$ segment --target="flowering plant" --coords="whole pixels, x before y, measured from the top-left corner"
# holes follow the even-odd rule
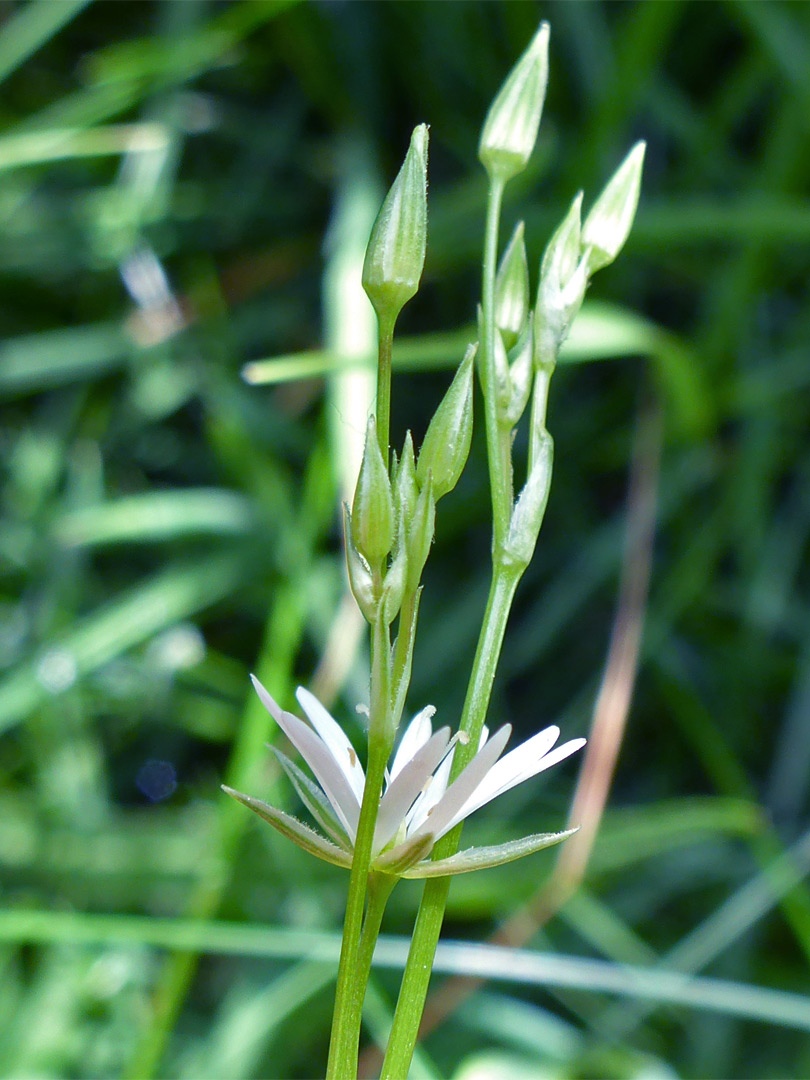
[[[614,260],[628,236],[638,199],[645,144],[633,147],[582,222],[582,193],[577,194],[541,258],[535,305],[530,311],[530,281],[523,223],[519,224],[498,265],[499,222],[505,184],[525,168],[535,145],[547,84],[549,27],[543,23],[495,98],[483,127],[478,153],[489,179],[477,341],[471,342],[417,452],[408,432],[398,456],[390,450],[390,403],[393,336],[400,310],[418,291],[426,252],[428,128],[423,123],[414,130],[405,161],[384,202],[370,236],[361,281],[378,317],[377,407],[367,424],[364,452],[351,508],[345,507],[345,545],[350,589],[370,629],[371,668],[366,768],[340,726],[312,694],[301,688],[297,696],[310,724],[283,710],[255,679],[259,697],[310,768],[314,780],[279,750],[273,750],[322,833],[251,795],[225,790],[307,851],[350,872],[327,1074],[333,1080],[356,1076],[362,1004],[386,900],[400,876],[427,878],[381,1075],[390,1079],[409,1073],[451,875],[507,862],[561,841],[573,831],[528,836],[496,846],[458,851],[462,823],[475,809],[580,749],[584,740],[576,738],[554,748],[560,731],[550,726],[502,757],[511,730],[507,724],[490,737],[485,721],[510,609],[519,582],[532,557],[548,501],[554,444],[546,426],[549,387],[559,351],[582,304],[591,275]],[[417,713],[393,749],[409,686],[423,572],[433,537],[437,502],[455,487],[467,459],[473,430],[473,371],[478,373],[483,399],[493,523],[491,584],[458,730],[452,738],[448,727],[433,731],[431,706]],[[526,483],[517,495],[514,482],[515,429],[529,408]]]
[[[387,773],[376,819],[370,869],[398,877],[425,878],[460,873],[500,865],[560,842],[577,830],[531,835],[496,846],[468,849],[444,859],[427,859],[436,841],[486,803],[576,752],[586,741],[578,737],[554,748],[560,733],[556,726],[549,726],[501,758],[512,728],[506,724],[491,739],[485,726],[476,755],[451,784],[449,782],[456,742],[468,741],[462,732],[451,738],[447,726],[433,733],[434,707],[426,706],[407,725]],[[317,787],[296,764],[274,747],[273,752],[326,837],[289,815],[260,800],[226,787],[226,791],[308,852],[335,865],[351,868],[366,777],[356,752],[340,726],[314,696],[301,686],[296,696],[311,725],[282,709],[254,676],[253,682],[260,699],[311,769],[318,782]]]

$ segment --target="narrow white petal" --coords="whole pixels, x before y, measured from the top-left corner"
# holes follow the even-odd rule
[[[365,780],[364,772],[357,754],[343,730],[321,703],[305,687],[299,687],[296,692],[296,696],[312,725],[326,744],[335,760],[342,770],[353,790],[359,803],[362,803]]]
[[[506,725],[495,734],[476,755],[459,776],[448,788],[444,795],[427,818],[411,835],[415,836],[430,832],[438,839],[452,827],[454,817],[480,783],[488,771],[495,763],[502,752],[511,733],[511,725]]]
[[[405,765],[430,738],[432,733],[432,725],[431,721],[436,711],[434,706],[427,706],[416,714],[404,732],[394,757],[390,772],[390,780],[394,780]]]
[[[446,791],[455,751],[455,744],[444,758],[434,774],[425,785],[422,793],[414,803],[406,817],[407,834],[412,835],[426,819],[444,795]]]
[[[373,852],[380,852],[393,837],[411,805],[419,794],[429,776],[440,762],[448,743],[450,732],[449,726],[437,731],[415,754],[407,763],[385,792],[380,804],[373,842]]]
[[[468,802],[461,810],[452,824],[456,824],[488,802],[528,779],[535,776],[563,760],[580,749],[586,743],[585,739],[579,738],[565,743],[544,755],[532,765],[521,771],[502,783],[494,790],[485,797],[481,797],[484,784],[476,791]]]
[[[505,755],[494,765],[459,813],[457,820],[462,819],[504,791],[532,775],[535,766],[548,752],[559,737],[560,731],[558,727],[552,725],[528,739]]]
[[[289,712],[282,710],[258,680],[251,676],[255,688],[260,698],[290,740],[309,765],[350,838],[354,843],[359,815],[360,803],[342,770],[332,756],[325,743],[309,726]]]
[[[444,795],[448,784],[454,758],[456,740],[454,739],[451,748],[420,797],[411,808],[406,818],[406,823],[408,834],[413,834],[426,819]],[[483,748],[489,737],[489,728],[484,724],[479,741],[479,751]]]

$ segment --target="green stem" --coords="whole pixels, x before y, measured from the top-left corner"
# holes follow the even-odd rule
[[[369,978],[374,951],[386,905],[392,891],[399,879],[392,875],[372,872],[369,876],[368,885],[368,900],[357,959],[357,981],[359,986],[365,988]],[[358,1040],[362,1011],[362,1001],[355,1014],[358,1031]]]
[[[392,725],[395,731],[398,728],[410,682],[416,625],[421,591],[421,586],[412,593],[406,593],[399,618],[398,634],[394,650],[392,677]]]
[[[416,1041],[448,895],[450,876],[427,880],[414,931],[380,1080],[393,1080],[407,1076]],[[455,777],[476,753],[490,698],[508,618],[519,577],[517,571],[495,564],[487,605],[469,684],[460,727],[471,736],[466,746],[457,745],[451,777]],[[457,851],[462,827],[459,825],[439,841],[434,850],[433,858],[447,857]]]
[[[388,675],[390,651],[387,628],[378,620],[372,632],[372,680],[369,731],[369,760],[349,882],[347,903],[339,965],[326,1080],[343,1080],[356,1075],[359,1044],[359,1020],[366,981],[359,978],[358,961],[374,834],[384,774],[390,748],[385,734],[391,727],[387,716],[379,713],[390,709]]]
[[[488,460],[493,513],[493,549],[500,552],[509,525],[513,500],[511,468],[511,447],[509,435],[499,422],[495,365],[495,328],[494,314],[499,222],[505,181],[497,177],[491,177],[488,195],[483,260],[482,289],[482,314],[480,367],[485,408]]]
[[[393,338],[395,321],[391,318],[378,316],[378,367],[376,401],[376,420],[379,446],[387,468],[389,463],[390,415],[391,381]]]
[[[539,436],[541,432],[546,430],[546,419],[550,379],[554,369],[554,362],[541,364],[535,374],[532,392],[528,469],[530,475],[536,456]]]

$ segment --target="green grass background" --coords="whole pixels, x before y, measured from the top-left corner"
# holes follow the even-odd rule
[[[473,948],[544,881],[552,854],[454,882],[445,935],[461,944],[439,958],[444,969],[487,970],[493,980],[425,1043],[415,1077],[802,1077],[810,1075],[810,840],[810,627],[806,557],[810,515],[810,303],[810,7],[787,2],[249,2],[32,0],[0,7],[0,494],[0,1075],[11,1077],[311,1077],[324,1066],[345,876],[308,858],[219,794],[223,779],[294,807],[264,748],[273,726],[248,691],[251,669],[289,706],[296,683],[310,683],[343,592],[338,519],[341,420],[333,392],[338,369],[324,349],[352,328],[353,317],[324,285],[343,253],[366,239],[346,224],[347,204],[371,212],[397,169],[414,123],[431,123],[430,239],[423,288],[400,320],[407,342],[394,383],[393,441],[423,434],[475,315],[485,182],[474,155],[486,106],[542,17],[552,24],[550,85],[538,148],[529,171],[508,189],[505,226],[525,216],[533,277],[548,234],[580,186],[591,200],[635,138],[649,141],[637,226],[619,262],[596,277],[573,348],[555,377],[549,420],[557,448],[554,486],[537,556],[520,589],[491,713],[524,735],[555,720],[569,737],[587,732],[611,627],[625,521],[625,485],[640,402],[654,401],[665,422],[655,555],[638,683],[610,803],[583,889],[523,952],[491,956]],[[480,429],[461,485],[442,505],[426,581],[410,708],[433,702],[443,723],[458,717],[487,586],[489,534],[485,458]],[[563,825],[576,774],[572,762],[478,815],[464,835],[484,842]],[[394,892],[368,1005],[368,1032],[385,1032],[420,886],[405,882]],[[365,693],[367,661],[361,646],[333,707],[347,721]],[[262,387],[241,379],[244,363],[281,356]]]

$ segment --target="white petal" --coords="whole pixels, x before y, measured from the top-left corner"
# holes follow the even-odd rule
[[[459,776],[449,787],[430,815],[411,835],[415,836],[430,832],[438,839],[452,827],[454,817],[480,783],[488,771],[495,763],[502,752],[511,733],[511,725],[506,725],[495,734],[476,755]]]
[[[489,787],[489,777],[473,795],[456,817],[454,824],[463,819],[486,803],[528,779],[535,776],[563,760],[581,748],[586,743],[585,739],[579,738],[565,743],[539,758],[521,770],[502,782],[496,789],[487,794],[484,789]]]
[[[413,805],[406,818],[406,823],[409,835],[414,833],[432,811],[434,806],[441,800],[447,788],[454,758],[457,735],[453,742],[449,752],[437,770],[421,796]],[[489,728],[484,724],[479,741],[479,752],[487,741],[489,736]]]
[[[282,710],[258,680],[251,676],[256,691],[265,706],[299,752],[307,762],[324,791],[351,840],[355,840],[360,808],[360,803],[342,770],[332,756],[326,745],[309,726],[289,712]]]
[[[431,720],[436,711],[435,706],[427,706],[415,715],[406,729],[401,739],[392,763],[389,777],[393,781],[404,766],[429,739],[432,733],[432,725]]]
[[[462,809],[460,820],[504,791],[532,775],[534,766],[546,755],[559,737],[560,729],[552,725],[514,748],[494,765]]]
[[[341,727],[319,701],[305,688],[299,687],[296,692],[297,699],[315,729],[324,741],[349,782],[357,798],[358,802],[362,803],[365,780],[364,771],[355,751]]]
[[[441,729],[428,740],[407,763],[386,791],[380,803],[373,842],[373,852],[380,852],[392,838],[405,817],[407,811],[444,755],[450,732],[449,726]]]

